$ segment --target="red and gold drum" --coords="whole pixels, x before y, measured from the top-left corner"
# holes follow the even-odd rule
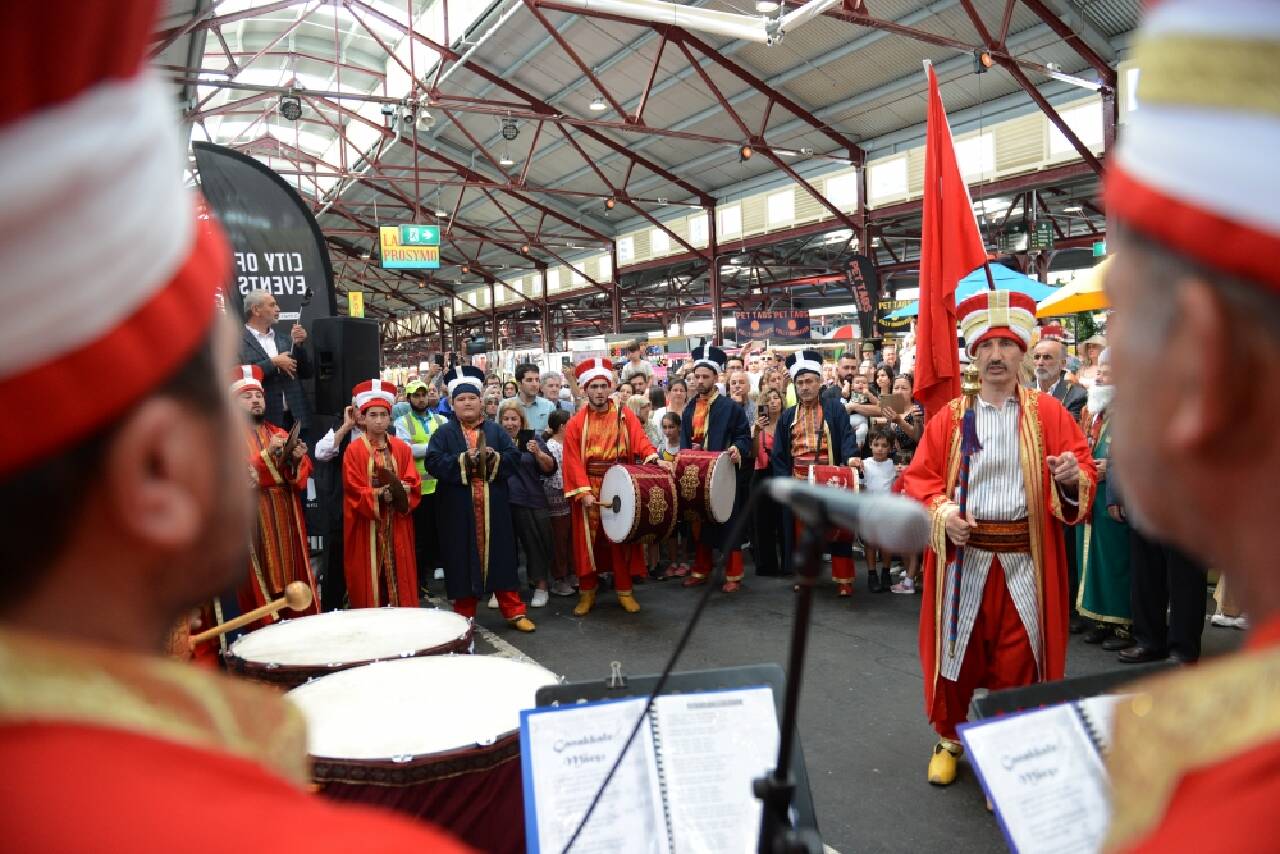
[[[648,543],[663,540],[671,535],[677,520],[677,503],[675,482],[667,470],[657,465],[639,465],[617,464],[609,468],[604,477],[600,493],[601,524],[605,534],[613,543]]]
[[[798,463],[793,466],[793,475],[814,485],[847,489],[854,492],[860,491],[859,471],[851,466],[820,465]],[[828,533],[828,542],[850,543],[854,541],[854,535],[841,529],[833,528]]]
[[[335,800],[375,806],[431,821],[479,851],[516,853],[525,851],[519,729],[521,711],[534,708],[537,690],[560,682],[554,673],[534,664],[495,656],[459,655],[385,661],[328,675],[292,690],[285,696],[305,715],[313,779],[322,795]]]
[[[328,612],[284,621],[251,632],[233,643],[225,655],[228,670],[253,679],[292,688],[317,677],[380,660],[471,652],[473,643],[471,621],[450,611],[419,608],[363,608]]]
[[[682,450],[677,453],[675,463],[680,515],[690,521],[707,521],[713,523],[726,523],[732,515],[737,492],[737,471],[729,452]]]

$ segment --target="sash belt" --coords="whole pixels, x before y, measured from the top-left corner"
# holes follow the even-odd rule
[[[586,463],[586,467],[588,475],[594,477],[603,477],[612,466],[615,465],[615,461],[590,460]]]
[[[1010,521],[997,521],[977,520],[977,527],[971,530],[966,547],[996,553],[1017,553],[1030,551],[1029,520],[1025,518],[1020,520]]]

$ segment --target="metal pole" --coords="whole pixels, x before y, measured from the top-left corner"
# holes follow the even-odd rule
[[[713,343],[718,346],[722,344],[722,325],[721,290],[719,260],[718,229],[716,206],[712,205],[707,210],[708,222],[709,256],[708,283],[713,325],[712,336]]]
[[[617,271],[618,262],[617,241],[613,239],[610,243],[611,259],[610,303],[611,315],[611,329],[613,334],[620,334],[622,330],[621,290],[618,282],[619,278]]]

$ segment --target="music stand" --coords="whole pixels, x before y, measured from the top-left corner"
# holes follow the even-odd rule
[[[670,674],[661,695],[683,694],[767,685],[772,692],[779,721],[783,719],[786,677],[782,668],[776,664],[759,664]],[[536,691],[536,707],[545,707],[635,697],[646,698],[658,680],[656,675],[624,676],[617,672],[605,679],[546,686]],[[795,784],[793,807],[793,826],[817,832],[817,825],[806,767],[797,732],[795,739],[791,776]]]

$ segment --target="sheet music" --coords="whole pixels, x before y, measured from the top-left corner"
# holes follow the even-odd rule
[[[961,734],[1012,849],[1021,854],[1074,854],[1099,850],[1110,818],[1104,762],[1074,705],[1065,704],[963,726]],[[1101,703],[1088,711],[1104,712]]]
[[[779,727],[772,692],[767,686],[702,693],[660,696],[655,704],[663,772],[676,854],[687,852],[756,852],[762,805],[752,792],[752,781],[773,769],[777,758]]]
[[[523,712],[522,744],[527,802],[530,792],[536,792],[536,810],[525,809],[528,851],[561,854],[599,786],[621,750],[645,704],[643,698],[570,707],[550,708]],[[651,728],[645,724],[572,850],[577,854],[669,854],[668,835],[662,806]]]

